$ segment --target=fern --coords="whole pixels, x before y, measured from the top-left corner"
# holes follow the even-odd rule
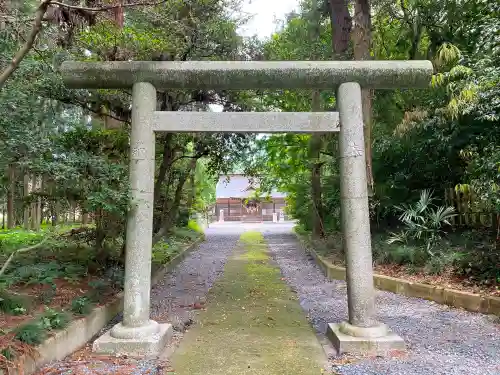
[[[444,225],[450,225],[450,219],[456,215],[454,207],[438,206],[433,204],[434,199],[431,191],[426,189],[421,192],[419,200],[412,205],[404,205],[395,207],[400,213],[399,220],[404,224],[405,229],[399,233],[390,233],[390,237],[385,241],[389,244],[399,243],[406,244],[411,240],[419,242],[423,242],[423,246],[429,255],[434,256],[433,248],[444,232],[442,229]]]

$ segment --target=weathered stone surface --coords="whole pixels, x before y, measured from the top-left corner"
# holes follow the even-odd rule
[[[380,324],[376,326],[368,327],[360,327],[352,325],[347,322],[341,322],[338,327],[341,332],[347,335],[351,336],[369,338],[376,338],[385,336],[388,332],[388,327],[384,324]]]
[[[171,324],[159,324],[157,332],[147,336],[125,339],[116,338],[111,335],[111,330],[107,332],[93,343],[92,351],[96,353],[116,356],[149,357],[155,357],[159,355],[173,335],[173,329]]]
[[[405,294],[405,290],[407,282],[403,280],[383,275],[379,275],[375,274],[374,277],[374,283],[376,288],[382,290],[388,291],[399,294]]]
[[[472,293],[463,291],[448,289],[443,289],[444,299],[444,303],[453,306],[466,309],[470,311],[485,312],[487,311],[487,306],[488,302],[485,298],[477,294]]]
[[[329,279],[340,280],[346,280],[346,270],[344,267],[340,267],[333,265],[328,265],[327,269],[327,273],[326,275]]]
[[[190,112],[186,111],[170,112],[165,112],[157,111],[154,115],[154,123],[153,127],[154,131],[180,132],[228,132],[247,133],[251,132],[262,133],[279,133],[283,132],[304,133],[314,133],[319,132],[323,133],[339,131],[339,116],[337,112],[220,112]]]
[[[441,303],[445,303],[445,298],[443,292],[444,288],[437,286],[430,285],[419,283],[408,282],[406,285],[404,294],[411,297],[415,297],[424,299],[428,300],[432,300]]]
[[[341,202],[341,220],[346,258],[346,274],[349,310],[349,323],[361,327],[369,327],[379,325],[375,318],[371,241],[366,174],[365,154],[361,100],[361,86],[357,83],[344,83],[339,88],[337,98],[340,117],[340,136],[339,140],[341,184],[340,188]]]
[[[403,339],[391,331],[387,331],[384,336],[374,337],[360,337],[349,335],[342,333],[339,324],[329,324],[327,330],[327,336],[330,340],[338,353],[366,354],[379,355],[386,355],[392,350],[405,350],[406,348]]]
[[[488,313],[490,314],[494,314],[498,316],[500,316],[500,298],[498,297],[488,297]]]
[[[156,108],[156,90],[150,83],[136,83],[133,88],[132,119],[130,165],[130,177],[132,205],[127,222],[126,258],[125,269],[124,296],[124,309],[123,324],[127,327],[139,327],[148,324],[150,312],[151,263],[152,240],[153,230],[152,226],[153,216],[153,199],[155,164],[155,138],[152,128],[153,113]]]
[[[65,84],[74,88],[128,88],[138,82],[150,82],[158,88],[179,89],[273,89],[282,88],[331,89],[345,82],[358,82],[361,86],[382,89],[428,87],[434,69],[430,61],[394,61],[210,61],[162,62],[142,61],[120,62],[64,62],[60,68]]]

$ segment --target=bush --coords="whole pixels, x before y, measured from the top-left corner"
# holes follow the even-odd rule
[[[8,314],[15,315],[21,315],[27,312],[28,308],[28,303],[23,297],[11,294],[6,291],[0,291],[0,311]]]
[[[177,253],[177,248],[170,245],[164,241],[160,241],[154,245],[152,256],[152,262],[156,264],[165,264],[169,262]]]
[[[180,227],[184,227],[188,225],[188,223],[190,215],[190,211],[187,209],[180,209],[179,212],[177,220],[176,225]]]
[[[171,240],[177,240],[186,242],[191,242],[199,238],[199,232],[197,232],[186,227],[181,227],[183,228],[178,227],[180,228],[174,228],[173,233],[173,239]]]
[[[189,220],[187,226],[190,229],[198,233],[203,233],[203,230],[199,224],[194,220]]]
[[[441,238],[444,233],[442,229],[445,225],[451,225],[449,220],[456,215],[453,207],[437,206],[433,204],[434,199],[430,190],[422,190],[419,201],[412,205],[404,205],[395,208],[400,212],[400,220],[405,227],[399,234],[393,233],[387,241],[388,244],[399,243],[408,244],[409,241],[414,241],[425,246],[425,250],[432,256],[434,247]]]
[[[429,256],[423,248],[406,244],[376,244],[374,247],[374,257],[377,264],[387,264],[410,265],[414,267],[421,267],[425,265],[429,258]]]
[[[469,277],[470,280],[483,284],[492,285],[500,283],[500,249],[497,249],[484,246],[464,252],[458,261],[456,269],[459,274]]]
[[[15,329],[15,338],[20,341],[29,345],[37,345],[42,343],[47,337],[47,332],[42,326],[39,321],[32,321],[25,324]]]
[[[104,280],[97,280],[89,282],[89,287],[92,289],[87,293],[86,297],[91,301],[95,303],[100,303],[104,301],[106,297],[109,293],[111,288],[109,284],[109,283]]]
[[[69,315],[67,313],[47,308],[45,312],[39,319],[40,324],[44,330],[55,330],[62,329],[68,326],[70,319]]]
[[[446,269],[454,267],[459,259],[461,258],[462,254],[452,251],[448,253],[442,253],[438,255],[431,257],[427,262],[423,270],[428,274],[435,275],[439,275],[443,273]]]
[[[81,296],[83,297],[78,297],[73,300],[71,306],[71,310],[74,314],[79,315],[88,315],[92,310],[92,304],[90,298],[86,296]]]

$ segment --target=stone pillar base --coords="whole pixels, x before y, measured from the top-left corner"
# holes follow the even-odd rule
[[[345,333],[345,327],[342,329],[343,326],[347,326],[351,329],[355,328],[345,323],[337,324],[329,323],[328,326],[326,335],[332,343],[338,354],[344,353],[378,355],[385,355],[392,350],[405,350],[406,348],[405,344],[402,338],[388,329],[386,326],[382,325],[382,326],[368,329],[371,331],[367,336],[359,336],[349,335]],[[376,334],[377,328],[379,328],[382,335]],[[363,331],[362,327],[359,332]]]
[[[112,330],[121,327],[121,323],[118,323],[113,329],[109,330],[103,335],[93,342],[92,351],[99,354],[118,356],[126,355],[132,357],[141,357],[149,358],[158,356],[164,349],[167,344],[170,340],[173,334],[172,324],[158,324],[158,329],[156,332],[146,336],[138,335],[140,337],[128,338],[116,338],[111,335]]]

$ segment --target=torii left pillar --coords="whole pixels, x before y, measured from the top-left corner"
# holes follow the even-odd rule
[[[133,84],[132,95],[132,118],[130,164],[129,168],[132,200],[133,206],[129,213],[127,224],[127,231],[125,273],[124,300],[123,320],[93,343],[93,352],[117,355],[155,356],[163,349],[172,335],[173,330],[171,324],[160,324],[150,318],[151,260],[153,230],[152,225],[155,164],[155,135],[153,129],[153,115],[156,108],[156,89],[152,84],[143,82]]]

